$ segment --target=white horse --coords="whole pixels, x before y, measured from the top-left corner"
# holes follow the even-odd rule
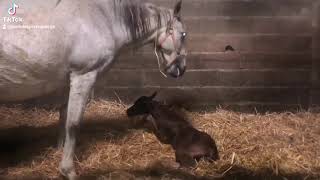
[[[161,62],[159,66],[168,76],[179,77],[184,74],[186,67],[186,52],[184,44],[186,35],[185,28],[181,21],[181,0],[175,6],[174,11],[148,3],[142,3],[136,0],[57,0],[53,1],[45,0],[24,0],[17,4],[11,4],[7,1],[0,0],[0,8],[3,24],[0,34],[0,102],[16,102],[47,95],[68,88],[67,99],[61,109],[59,123],[63,128],[60,144],[63,148],[63,156],[59,168],[62,175],[72,180],[77,177],[74,167],[73,159],[76,141],[76,132],[85,109],[86,103],[98,76],[109,69],[115,58],[121,50],[133,45],[141,46],[147,43],[154,43],[156,55],[160,55]],[[50,25],[51,29],[35,29],[29,25]]]

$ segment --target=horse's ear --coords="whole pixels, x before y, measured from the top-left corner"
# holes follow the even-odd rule
[[[158,92],[155,92],[148,98],[153,99],[156,97],[157,93]]]
[[[182,0],[179,0],[176,4],[174,10],[174,16],[176,17],[180,17],[181,16],[181,12]]]

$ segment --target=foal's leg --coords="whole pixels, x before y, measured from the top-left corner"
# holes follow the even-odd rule
[[[61,174],[68,178],[70,180],[76,179],[76,173],[74,167],[73,159],[76,141],[76,132],[79,127],[80,121],[83,115],[84,110],[89,96],[92,89],[95,83],[97,75],[97,72],[93,71],[95,72],[91,72],[81,75],[72,73],[70,77],[70,89],[68,106],[67,110],[66,131],[66,137],[64,146],[63,151],[63,155],[62,160],[60,164],[60,170]]]
[[[194,167],[196,164],[195,160],[188,154],[186,154],[186,153],[179,150],[176,150],[175,155],[176,159],[176,163],[177,162],[179,163],[181,167]]]

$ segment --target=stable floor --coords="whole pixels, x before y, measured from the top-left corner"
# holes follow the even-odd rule
[[[220,109],[214,112],[205,112],[199,113],[183,111],[187,118],[193,122],[194,126],[210,134],[216,141],[220,154],[220,160],[213,163],[201,162],[193,169],[179,169],[175,163],[174,152],[170,146],[161,144],[154,135],[143,129],[137,128],[133,122],[126,117],[125,112],[126,106],[120,104],[103,101],[90,102],[81,127],[76,156],[76,167],[81,179],[206,179],[291,179],[320,179],[320,113],[312,112],[250,114],[228,111]],[[0,179],[62,179],[58,172],[58,167],[62,152],[56,148],[58,114],[55,110],[49,111],[44,109],[28,108],[21,106],[14,107],[0,107]]]

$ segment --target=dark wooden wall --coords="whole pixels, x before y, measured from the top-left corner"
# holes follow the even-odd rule
[[[312,105],[319,105],[320,103],[320,1],[314,3],[313,12],[313,30],[314,34],[313,39],[313,64],[312,81],[311,100]]]
[[[313,65],[320,56],[316,48],[315,38],[319,38],[313,25],[315,0],[187,0],[183,0],[183,15],[189,34],[188,47],[189,51],[188,62],[188,71],[182,79],[166,79],[162,77],[157,68],[157,63],[151,47],[145,47],[135,52],[131,52],[119,58],[111,71],[102,78],[96,88],[96,95],[103,98],[119,100],[130,103],[140,95],[149,94],[155,90],[159,91],[160,99],[171,102],[182,103],[187,106],[197,107],[221,105],[229,107],[260,107],[277,108],[302,106],[307,107],[311,102],[315,102],[317,91],[311,90],[317,86],[312,85],[317,82],[317,72]],[[174,0],[148,0],[167,7],[174,7]],[[224,53],[225,45],[232,45],[238,52]]]

